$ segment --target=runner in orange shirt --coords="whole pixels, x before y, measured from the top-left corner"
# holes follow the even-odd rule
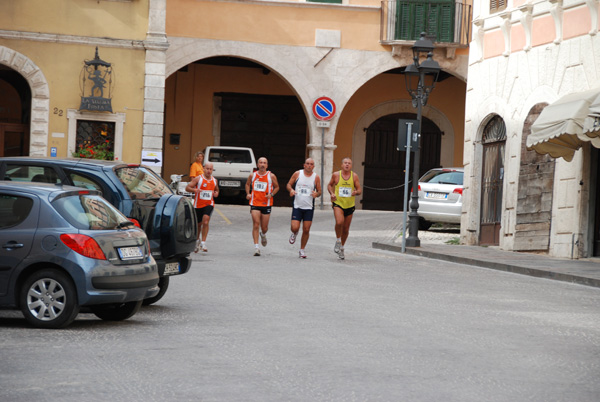
[[[262,247],[267,245],[266,232],[267,234],[271,210],[273,203],[273,197],[279,190],[279,185],[276,176],[268,170],[268,160],[264,157],[260,157],[257,163],[258,170],[249,175],[245,187],[246,193],[246,197],[249,201],[253,225],[252,234],[255,246],[254,256],[260,256],[260,250],[258,240],[260,235]]]
[[[198,221],[198,237],[195,250],[196,254],[201,247],[203,252],[207,252],[206,241],[209,229],[209,223],[214,207],[214,198],[218,197],[219,191],[217,180],[212,176],[213,166],[212,162],[207,162],[204,166],[204,173],[193,179],[186,187],[186,191],[194,194],[194,204]],[[202,240],[199,239],[202,235]]]

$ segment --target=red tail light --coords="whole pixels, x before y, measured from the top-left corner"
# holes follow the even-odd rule
[[[68,247],[79,254],[90,258],[102,260],[107,260],[103,252],[97,242],[92,238],[86,235],[78,234],[62,234],[60,237],[61,241]]]
[[[463,188],[457,188],[453,190],[453,194],[454,193],[462,195],[463,193]]]
[[[138,220],[137,220],[133,218],[128,218],[136,227],[141,228],[141,226]]]
[[[421,188],[419,184],[418,189],[418,191],[421,191]],[[413,187],[411,187],[410,192],[411,194],[413,191]]]

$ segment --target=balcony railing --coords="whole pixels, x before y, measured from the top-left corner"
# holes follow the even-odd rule
[[[381,26],[381,44],[394,44],[406,41],[414,41],[420,38],[420,32],[426,32],[428,37],[438,44],[456,47],[468,47],[470,39],[470,30],[472,19],[472,9],[470,4],[450,1],[395,0],[382,1]]]

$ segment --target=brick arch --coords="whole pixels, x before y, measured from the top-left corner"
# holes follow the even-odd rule
[[[11,68],[23,76],[28,83],[32,92],[31,112],[29,154],[32,156],[47,156],[48,141],[49,119],[50,110],[49,105],[49,85],[41,69],[30,59],[26,56],[7,47],[0,46],[0,64],[4,65]]]

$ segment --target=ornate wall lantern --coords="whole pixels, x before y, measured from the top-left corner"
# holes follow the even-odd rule
[[[101,60],[98,53],[98,47],[96,47],[94,60],[84,60],[84,65],[80,75],[81,97],[80,111],[108,112],[112,113],[112,107],[111,103],[114,80],[114,75],[111,63]]]

